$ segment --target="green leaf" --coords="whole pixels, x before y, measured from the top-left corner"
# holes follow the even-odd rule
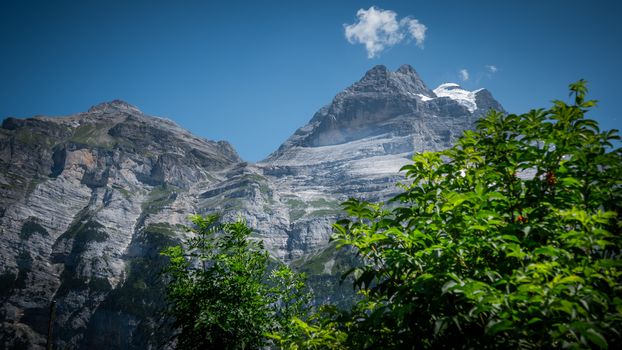
[[[574,275],[570,276],[568,276],[561,279],[556,283],[563,284],[580,283],[584,283],[584,281],[581,277]]]
[[[559,183],[560,183],[565,186],[570,187],[581,187],[581,185],[580,181],[575,178],[569,177],[565,177],[560,179],[559,178]]]
[[[542,321],[542,319],[538,317],[533,317],[535,318],[531,318],[527,323],[529,325],[537,323]]]
[[[545,246],[543,247],[534,249],[532,254],[540,255],[544,255],[552,257],[555,257],[559,255],[559,251],[557,248],[549,246]]]
[[[591,342],[597,346],[602,349],[606,349],[608,348],[608,344],[606,340],[603,335],[592,328],[588,328],[585,332],[581,333]]]
[[[502,235],[501,238],[502,239],[506,241],[510,241],[518,243],[522,242],[515,236],[513,235]]]
[[[490,335],[496,335],[496,334],[513,328],[513,322],[509,320],[505,319],[507,320],[491,320],[486,326],[486,333]]]

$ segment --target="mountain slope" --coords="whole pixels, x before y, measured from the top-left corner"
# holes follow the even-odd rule
[[[208,141],[195,137],[169,120],[147,117],[134,107],[119,100],[93,107],[86,113],[60,118],[6,119],[0,130],[0,180],[2,195],[0,206],[0,251],[2,288],[0,316],[3,331],[0,339],[6,344],[23,342],[30,347],[43,346],[47,323],[49,302],[53,299],[58,300],[57,325],[59,345],[79,344],[95,311],[111,292],[123,285],[137,256],[144,258],[142,250],[176,239],[174,225],[185,223],[185,217],[193,211],[191,194],[195,187],[218,181],[223,178],[222,172],[240,162],[240,158],[228,143]]]

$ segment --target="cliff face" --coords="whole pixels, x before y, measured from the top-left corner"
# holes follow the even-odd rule
[[[136,108],[119,101],[97,105],[86,113],[60,118],[6,119],[0,130],[0,190],[2,194],[0,224],[1,296],[2,343],[44,345],[50,300],[57,300],[57,347],[74,346],[88,340],[85,335],[102,316],[97,311],[114,302],[111,312],[142,302],[139,292],[137,301],[116,297],[127,283],[134,283],[138,290],[146,286],[144,279],[158,271],[149,269],[152,262],[157,266],[159,246],[178,239],[175,225],[186,223],[186,216],[194,211],[196,198],[190,195],[213,183],[222,181],[228,169],[241,162],[230,144],[199,139],[168,120],[145,116]],[[139,317],[125,316],[128,320],[114,326],[121,330],[124,323],[142,323]],[[117,339],[131,339],[118,334]],[[92,333],[98,337],[104,334]]]
[[[169,120],[146,116],[135,107],[120,101],[100,104],[81,114],[56,118],[5,119],[0,130],[0,213],[0,348],[44,347],[51,299],[58,303],[54,332],[55,348],[163,348],[168,338],[158,329],[162,324],[158,311],[162,304],[162,283],[158,273],[164,260],[157,254],[162,247],[179,241],[186,234],[182,227],[190,213],[222,212],[226,220],[245,216],[273,256],[310,270],[316,291],[323,287],[343,262],[327,246],[332,223],[340,214],[339,203],[351,196],[380,201],[395,193],[395,183],[401,179],[398,170],[415,151],[445,149],[488,108],[503,110],[487,90],[467,91],[454,84],[445,84],[431,91],[409,65],[392,72],[381,66],[373,67],[361,80],[342,92],[264,161],[254,164],[245,164],[227,142],[214,142],[195,137]]]

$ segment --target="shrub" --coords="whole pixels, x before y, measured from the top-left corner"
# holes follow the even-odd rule
[[[304,308],[308,299],[304,291],[303,276],[292,272],[286,265],[271,266],[268,254],[264,249],[262,242],[250,239],[251,230],[242,221],[220,224],[216,215],[206,216],[195,215],[190,218],[196,227],[189,230],[196,234],[182,245],[167,248],[161,253],[169,258],[170,262],[165,272],[169,279],[167,286],[167,295],[169,303],[169,313],[175,320],[177,347],[181,349],[258,349],[270,344],[268,333],[286,334],[290,328],[291,318],[304,316]]]

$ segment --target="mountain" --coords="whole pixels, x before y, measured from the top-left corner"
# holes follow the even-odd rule
[[[370,200],[385,200],[395,193],[395,183],[402,179],[399,169],[408,162],[415,151],[447,149],[464,130],[472,128],[476,120],[490,109],[504,110],[486,89],[470,92],[462,89],[457,85],[444,84],[434,90],[429,89],[410,65],[403,65],[393,73],[384,66],[379,65],[368,71],[362,79],[335,96],[332,102],[318,111],[308,124],[299,129],[265,160],[257,164],[270,182],[278,184],[279,195],[285,194],[296,202],[311,203],[321,199],[335,205],[350,197],[361,197]],[[314,230],[311,237],[299,237],[304,233],[296,229],[287,232],[291,242],[283,253],[294,259],[324,245],[331,233],[330,226],[322,224],[321,228]],[[313,206],[305,208],[305,214],[301,219],[313,221]],[[320,241],[313,239],[322,236]],[[282,204],[288,204],[281,199]]]
[[[362,79],[343,91],[263,161],[253,164],[244,163],[228,143],[210,141],[194,136],[170,120],[145,115],[137,108],[120,100],[101,104],[84,113],[63,117],[7,118],[0,129],[0,254],[0,348],[44,348],[51,300],[57,304],[53,335],[55,348],[166,348],[167,334],[160,330],[163,322],[158,311],[163,304],[162,281],[158,273],[164,261],[158,253],[165,245],[177,243],[188,234],[182,229],[190,213],[221,212],[226,220],[243,216],[266,244],[272,256],[311,273],[310,282],[320,301],[346,299],[346,292],[339,289],[334,275],[351,263],[346,255],[336,253],[328,243],[332,224],[341,214],[339,203],[351,196],[382,201],[396,192],[394,184],[402,179],[398,171],[415,151],[445,149],[489,109],[503,110],[487,90],[467,91],[455,84],[444,84],[431,91],[412,67],[405,65],[393,72],[382,66],[373,67]]]
[[[242,162],[229,143],[208,141],[194,136],[169,120],[146,116],[135,107],[119,100],[95,106],[85,113],[61,118],[4,119],[0,132],[0,227],[1,295],[2,347],[25,345],[28,349],[44,345],[51,299],[58,300],[56,331],[58,349],[68,345],[73,348],[98,319],[96,311],[127,283],[138,273],[151,273],[146,267],[138,272],[139,264],[149,265],[148,259],[158,259],[156,247],[173,240],[174,225],[186,223],[186,216],[194,210],[194,197],[188,198],[188,194],[224,179],[226,170]]]

